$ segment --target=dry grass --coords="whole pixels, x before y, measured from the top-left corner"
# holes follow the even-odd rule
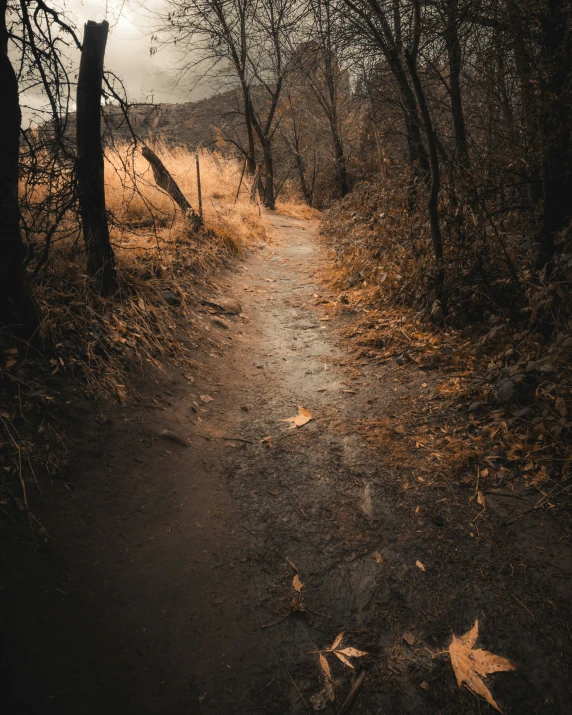
[[[277,212],[299,219],[306,220],[319,220],[321,217],[321,212],[309,206],[305,203],[301,201],[289,200],[278,201],[276,207]]]
[[[265,223],[257,206],[249,201],[247,191],[243,191],[237,203],[235,198],[241,170],[239,163],[206,151],[200,153],[201,179],[205,228],[197,232],[191,228],[169,196],[155,186],[151,169],[139,152],[126,145],[109,150],[106,157],[106,199],[111,218],[110,234],[115,253],[120,291],[111,299],[102,299],[93,289],[85,271],[85,257],[72,238],[55,241],[48,266],[32,287],[43,317],[40,334],[52,353],[53,372],[64,371],[72,374],[94,395],[113,395],[124,403],[130,392],[130,373],[135,365],[141,370],[164,359],[175,359],[186,365],[203,332],[192,307],[211,286],[216,266],[227,257],[241,255],[253,241],[259,242],[265,235]],[[183,149],[157,144],[154,149],[194,207],[198,207],[195,155]],[[173,307],[164,299],[167,293],[173,294],[180,303]],[[61,232],[70,231],[67,224]]]

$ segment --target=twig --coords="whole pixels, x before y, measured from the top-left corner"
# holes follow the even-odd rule
[[[344,715],[349,709],[358,691],[362,685],[365,679],[366,675],[366,670],[362,670],[360,674],[356,680],[337,715]]]
[[[284,668],[290,680],[294,686],[303,702],[307,710],[309,710],[310,709],[305,699],[289,672],[282,658],[280,658],[280,661]]]
[[[260,627],[264,629],[276,625],[292,614],[292,611],[290,611],[276,621],[271,623],[265,624],[264,624]]]
[[[174,526],[178,523],[178,520],[175,520],[169,527],[169,531],[168,529],[169,534],[170,534],[173,527]]]

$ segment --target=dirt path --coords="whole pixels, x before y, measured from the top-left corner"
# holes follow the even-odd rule
[[[197,353],[200,368],[193,383],[181,375],[145,381],[140,406],[105,411],[95,422],[91,403],[70,399],[70,424],[79,424],[71,483],[57,484],[39,500],[36,510],[52,539],[35,553],[23,526],[14,549],[4,555],[2,567],[2,670],[10,703],[2,711],[16,715],[155,714],[299,713],[320,703],[315,697],[325,686],[315,650],[326,647],[344,630],[344,644],[366,651],[367,677],[351,713],[485,713],[488,706],[457,686],[448,659],[434,654],[447,648],[451,632],[465,633],[479,616],[483,647],[518,661],[522,670],[498,676],[492,689],[506,713],[567,713],[572,706],[567,680],[570,553],[562,545],[568,522],[520,520],[509,536],[497,528],[508,507],[492,496],[484,517],[463,485],[428,485],[416,482],[415,461],[399,431],[384,451],[369,445],[361,427],[370,420],[399,417],[433,377],[413,368],[397,372],[353,362],[338,337],[337,324],[325,319],[317,271],[327,269],[327,255],[316,239],[314,224],[274,215],[273,240],[222,276],[222,293],[243,303],[243,316],[225,317],[228,330],[202,314],[222,349]],[[338,701],[324,704],[326,713],[336,713],[353,683],[354,672],[329,655]],[[296,413],[299,404],[315,416],[298,430],[281,421]],[[535,539],[541,529],[548,554],[539,558]],[[301,599],[293,586],[294,564],[300,575]]]

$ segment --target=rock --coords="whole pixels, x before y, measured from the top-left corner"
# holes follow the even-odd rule
[[[167,291],[162,294],[163,299],[170,305],[175,307],[181,305],[181,299],[171,291]]]
[[[476,401],[470,404],[468,411],[470,413],[474,413],[480,410],[482,406],[483,403],[479,401]]]
[[[445,319],[445,315],[442,307],[440,302],[437,299],[433,304],[431,312],[431,320],[436,323],[441,323]]]
[[[221,318],[217,316],[216,316],[214,317],[213,317],[211,322],[215,325],[221,328],[229,330],[229,324]]]
[[[514,397],[515,390],[514,383],[509,379],[497,388],[497,396],[501,402],[507,402]]]
[[[183,447],[187,448],[190,446],[188,441],[184,438],[170,430],[163,429],[157,435],[162,438],[170,441]]]
[[[229,313],[234,315],[238,315],[242,312],[242,308],[241,304],[237,301],[230,298],[226,299],[222,299],[216,303],[224,312]]]

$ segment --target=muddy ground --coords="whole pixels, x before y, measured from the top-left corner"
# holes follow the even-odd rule
[[[453,634],[464,634],[479,618],[479,646],[517,662],[519,669],[486,679],[504,713],[572,713],[570,605],[570,514],[559,502],[532,511],[539,497],[500,482],[487,485],[485,505],[478,503],[476,473],[432,480],[426,453],[407,436],[422,423],[434,429],[456,429],[424,400],[427,389],[443,378],[439,371],[356,360],[339,334],[354,318],[351,307],[335,319],[324,309],[335,297],[318,278],[329,271],[328,254],[317,237],[316,224],[274,214],[272,239],[220,275],[220,295],[240,301],[243,313],[216,318],[206,305],[200,315],[221,348],[198,348],[196,371],[149,375],[139,383],[139,404],[129,407],[95,405],[61,384],[72,445],[72,474],[44,486],[31,507],[51,538],[32,543],[28,521],[12,514],[5,518],[2,534],[0,633],[3,713],[14,715],[297,713],[323,706],[323,713],[338,713],[360,670],[367,672],[349,713],[492,713],[494,709],[457,684],[446,650]],[[342,645],[368,653],[350,660],[355,670],[328,653],[335,701],[321,694],[327,683],[316,651],[326,649],[343,630]],[[299,405],[310,411],[314,419],[294,430],[283,420],[296,414]],[[379,422],[396,426],[385,441],[367,439]]]

